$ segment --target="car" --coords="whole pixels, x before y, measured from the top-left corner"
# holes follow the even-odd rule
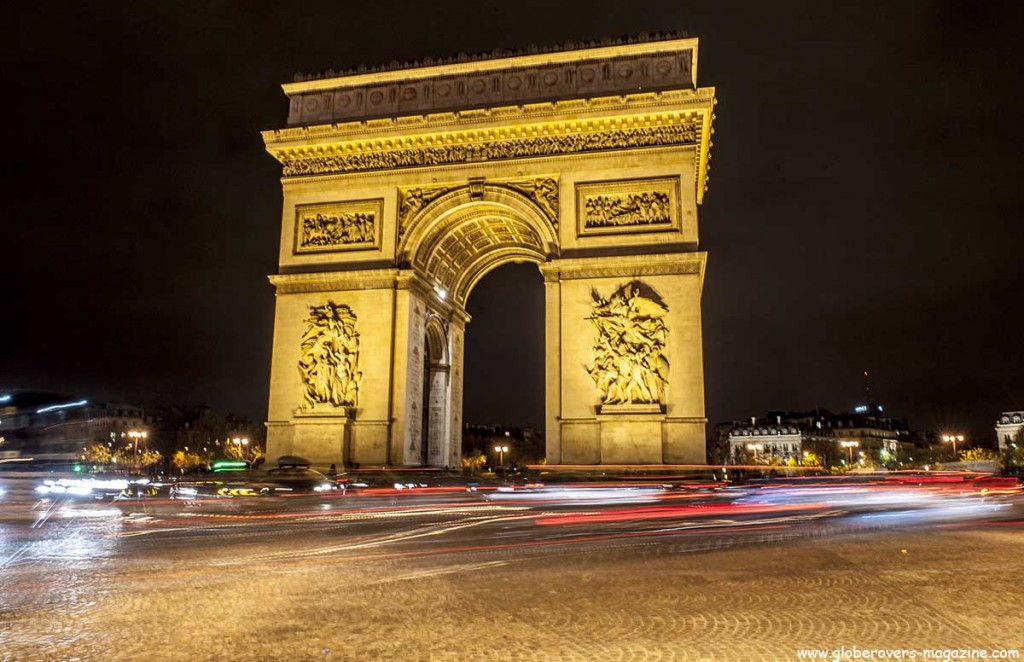
[[[331,479],[322,473],[308,467],[296,466],[284,466],[268,471],[262,483],[272,484],[277,492],[287,491],[298,492],[315,492],[319,493],[330,492],[340,488],[344,492],[344,484]]]
[[[153,496],[158,492],[148,477],[128,474],[111,473],[107,472],[73,477],[66,477],[55,479],[45,479],[34,489],[38,495],[46,497],[65,497],[107,499],[137,498],[145,496]]]

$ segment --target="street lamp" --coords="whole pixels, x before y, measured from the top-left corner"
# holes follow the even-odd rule
[[[495,452],[499,452],[499,466],[504,466],[504,453],[509,451],[509,445],[496,445],[494,448]]]
[[[957,457],[957,453],[956,446],[957,442],[963,442],[965,438],[963,434],[959,435],[943,435],[942,440],[947,443],[951,442],[955,461]]]
[[[246,460],[247,448],[243,452],[243,446],[248,446],[249,442],[248,438],[242,438],[236,437],[231,440],[238,446],[239,454],[242,460]]]
[[[841,441],[840,445],[848,450],[848,463],[851,464],[853,463],[853,448],[859,447],[859,441]]]
[[[752,450],[754,453],[754,459],[755,465],[758,461],[758,455],[759,451],[763,450],[764,446],[761,444],[747,444],[746,446],[747,450]]]
[[[128,432],[129,438],[133,440],[134,444],[133,459],[133,470],[138,472],[138,447],[139,439],[147,439],[147,432],[143,431],[132,430]]]

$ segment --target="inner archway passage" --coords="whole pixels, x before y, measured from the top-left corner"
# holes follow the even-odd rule
[[[543,430],[544,402],[544,295],[542,278],[535,264],[506,264],[490,272],[477,283],[468,300],[468,309],[473,319],[467,327],[465,345],[465,384],[464,417],[467,424],[506,424]]]

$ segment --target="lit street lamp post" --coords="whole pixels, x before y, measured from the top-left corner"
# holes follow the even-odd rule
[[[761,444],[747,444],[746,446],[747,450],[752,450],[754,453],[754,463],[757,464],[758,462],[758,453],[765,447]]]
[[[495,452],[499,452],[499,466],[504,467],[504,453],[509,451],[509,445],[496,445],[494,448]]]
[[[952,442],[953,456],[954,454],[954,462],[958,459],[956,445],[958,441],[963,442],[965,438],[963,434],[960,435],[943,435],[942,440],[947,443]]]
[[[143,431],[132,430],[128,432],[128,436],[134,441],[133,460],[133,471],[137,472],[139,471],[138,464],[138,447],[139,439],[147,439],[147,432]]]
[[[853,464],[853,448],[858,447],[860,442],[854,441],[841,441],[840,445],[848,450],[848,464],[851,465]]]
[[[238,451],[240,456],[242,460],[247,461],[246,457],[248,454],[248,446],[249,442],[248,438],[240,438],[236,437],[232,440],[238,447]],[[247,447],[243,451],[243,446]]]

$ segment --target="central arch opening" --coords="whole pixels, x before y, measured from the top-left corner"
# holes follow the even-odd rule
[[[544,456],[543,429],[545,399],[544,290],[543,277],[534,263],[508,263],[490,271],[472,288],[466,306],[473,320],[466,327],[465,338],[462,454],[464,458],[483,457],[489,466],[520,464],[539,461]],[[494,452],[494,446],[509,446],[508,452]]]
[[[405,446],[404,463],[450,466],[465,458],[464,431],[476,424],[488,426],[504,440],[499,457],[501,465],[544,458],[542,427],[545,407],[544,286],[538,265],[558,254],[557,226],[550,213],[550,180],[542,180],[548,187],[475,182],[442,194],[424,205],[422,192],[407,192],[403,207],[407,215],[398,248],[401,261],[414,272],[422,292],[426,290],[427,315],[437,315],[442,328],[434,337],[429,333],[415,341],[424,351],[409,356],[419,377],[408,383],[410,400],[418,406],[409,409],[410,443]],[[496,443],[479,442],[468,446],[470,456],[484,451],[487,456],[482,464],[495,465],[490,456]],[[443,354],[434,350],[440,344],[448,348]]]

